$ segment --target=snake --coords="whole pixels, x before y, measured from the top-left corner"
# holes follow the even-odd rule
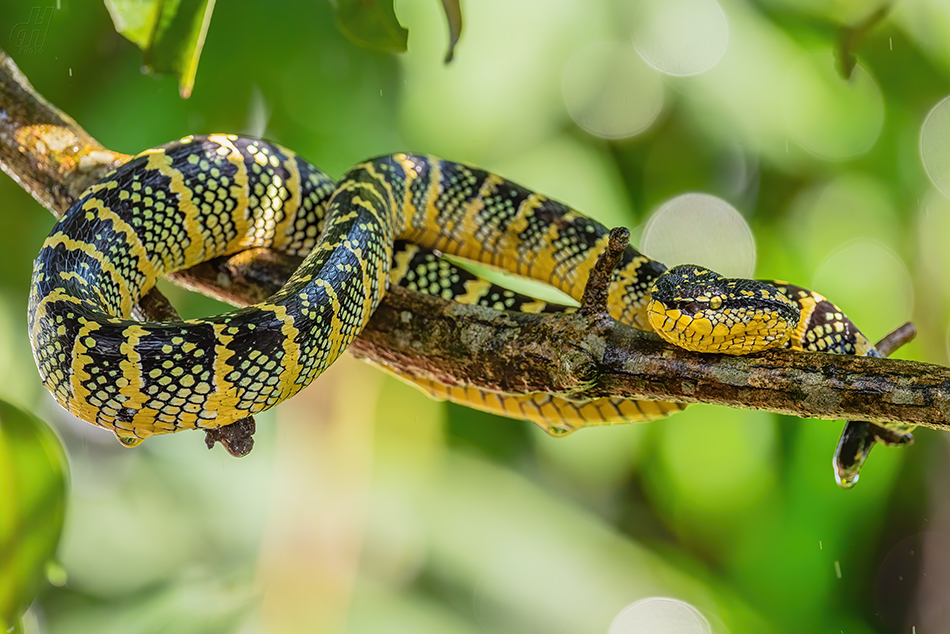
[[[216,134],[186,137],[138,154],[85,191],[53,227],[33,265],[28,317],[29,336],[40,379],[59,404],[79,418],[111,431],[125,446],[135,446],[150,436],[190,429],[214,429],[262,412],[295,395],[335,361],[362,329],[392,283],[468,304],[531,313],[572,309],[510,291],[460,267],[446,255],[483,264],[546,283],[580,302],[586,279],[608,244],[609,229],[571,207],[480,168],[427,156],[404,153],[377,157],[354,166],[338,182],[287,148],[255,138]],[[853,355],[877,355],[872,344],[838,307],[819,294],[784,282],[727,278],[696,264],[668,267],[627,246],[609,284],[608,309],[612,318],[694,351],[746,355],[778,347]],[[305,258],[284,287],[260,304],[205,318],[159,322],[132,320],[133,308],[161,277],[210,259],[256,247],[267,247]],[[654,420],[683,409],[684,404],[612,398],[580,402],[545,393],[505,394],[402,376],[432,396],[536,423],[557,436],[583,426]]]

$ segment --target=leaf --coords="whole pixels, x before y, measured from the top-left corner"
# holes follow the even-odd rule
[[[180,93],[184,99],[190,96],[193,87],[199,59],[216,0],[104,0],[117,31],[143,50],[145,64],[151,71],[161,73],[173,73],[179,76]]]
[[[462,28],[462,18],[459,0],[442,0],[443,7],[447,18],[449,31],[449,44],[447,53],[444,61],[446,64],[452,61],[454,55],[454,51],[460,37]]]
[[[408,31],[398,21],[393,6],[393,0],[338,0],[336,6],[338,27],[347,37],[360,46],[376,50],[392,52],[404,52],[407,48]]]
[[[331,0],[336,9],[339,29],[350,39],[360,46],[376,50],[392,52],[404,52],[407,48],[408,31],[398,21],[393,8],[393,0],[339,0],[335,3]],[[455,47],[461,34],[462,26],[462,18],[459,0],[442,0],[449,28],[449,45],[445,60],[446,64],[453,59]]]
[[[34,416],[0,399],[0,519],[0,631],[16,626],[21,616],[31,602],[44,579],[58,544],[63,525],[67,482],[67,461],[60,441],[47,424]]]
[[[162,3],[160,0],[105,0],[105,4],[113,21],[116,31],[144,50],[148,47],[154,30],[156,19],[160,12]]]

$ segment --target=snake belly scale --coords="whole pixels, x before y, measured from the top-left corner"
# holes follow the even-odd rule
[[[438,251],[478,261],[551,284],[579,301],[589,272],[609,241],[607,228],[566,206],[488,172],[457,163],[405,153],[382,157],[355,166],[337,183],[289,150],[260,140],[230,135],[193,136],[141,153],[85,192],[53,229],[34,264],[28,322],[34,357],[44,384],[62,406],[80,418],[110,430],[126,445],[135,445],[151,435],[223,426],[267,409],[299,392],[333,362],[363,328],[391,282],[461,301],[530,312],[564,309],[497,287],[436,256]],[[690,285],[696,275],[716,276],[697,267],[670,270],[628,246],[613,277],[608,302],[613,318],[641,329],[663,332],[671,321],[727,335],[734,355],[779,345],[849,354],[875,354],[869,342],[838,308],[816,293],[777,282],[736,289],[734,281]],[[135,304],[162,276],[209,259],[253,247],[268,247],[307,257],[285,287],[262,303],[218,316],[174,322],[138,322],[129,318]],[[651,420],[681,409],[683,404],[605,399],[580,403],[545,394],[503,395],[405,377],[434,396],[540,423],[551,433],[564,433],[582,425]],[[745,293],[757,294],[769,307],[755,309],[759,323],[779,328],[763,345],[743,344],[741,336],[712,322],[723,303],[729,323],[753,323],[734,300],[747,300]],[[663,287],[679,275],[684,279],[666,292]]]

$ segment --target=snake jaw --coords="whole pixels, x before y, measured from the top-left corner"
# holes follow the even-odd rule
[[[728,279],[708,269],[694,265],[681,265],[668,270],[654,282],[647,310],[649,320],[654,330],[668,342],[691,351],[743,355],[781,346],[787,342],[799,320],[800,309],[775,287],[765,283],[747,279]]]

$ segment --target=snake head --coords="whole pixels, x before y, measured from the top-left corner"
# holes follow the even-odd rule
[[[799,321],[800,311],[797,305],[774,286],[766,283],[747,279],[728,279],[709,269],[695,265],[680,265],[670,269],[656,279],[651,289],[651,299],[648,305],[648,317],[653,328],[662,338],[678,346],[691,351],[744,355],[780,346],[786,343]]]

